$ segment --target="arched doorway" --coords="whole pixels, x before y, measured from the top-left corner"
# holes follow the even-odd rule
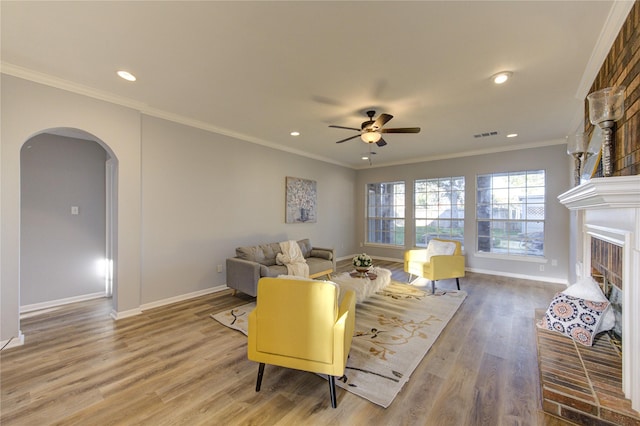
[[[116,231],[117,160],[111,149],[97,137],[83,130],[70,128],[55,128],[41,131],[27,140],[20,151],[21,195],[20,256],[20,299],[21,313],[98,297],[110,297],[114,289],[113,262],[116,245],[115,239]]]

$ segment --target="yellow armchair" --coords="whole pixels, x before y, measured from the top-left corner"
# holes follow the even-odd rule
[[[409,278],[414,275],[431,280],[432,284],[432,293],[435,293],[435,281],[443,279],[450,279],[455,278],[458,290],[460,290],[459,278],[465,276],[465,261],[460,242],[454,240],[435,239],[431,240],[427,249],[415,249],[406,251],[404,257],[404,271],[410,274]],[[452,254],[440,254],[447,249],[444,243],[451,243],[456,244]]]
[[[335,378],[343,376],[348,355],[350,350],[355,324],[355,292],[347,291],[338,307],[338,286],[331,281],[305,280],[285,278],[261,278],[258,283],[257,296],[257,306],[248,316],[248,358],[259,363],[256,392],[260,390],[265,364],[274,365],[328,375],[332,408],[336,408]]]

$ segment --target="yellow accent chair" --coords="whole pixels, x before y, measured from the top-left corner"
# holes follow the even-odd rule
[[[435,293],[435,281],[443,279],[450,279],[455,278],[458,290],[460,290],[459,278],[465,276],[465,259],[462,253],[461,245],[460,241],[439,239],[432,239],[429,243],[427,249],[415,249],[406,251],[404,257],[404,271],[410,274],[409,279],[414,275],[431,280],[432,286],[432,294]]]
[[[352,341],[355,325],[355,305],[356,297],[354,291],[347,291],[338,307],[339,286],[330,281],[310,280],[287,278],[261,278],[258,283],[257,296],[257,306],[248,316],[248,359],[259,363],[256,392],[260,391],[265,364],[279,366],[328,375],[332,408],[337,407],[335,384],[335,378],[343,376]]]

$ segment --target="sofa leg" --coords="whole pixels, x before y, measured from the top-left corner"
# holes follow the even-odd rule
[[[435,286],[436,280],[432,280],[431,283],[432,281],[432,294],[435,294]]]
[[[456,278],[457,285],[457,289],[460,290],[459,278]]]
[[[331,404],[332,408],[336,408],[337,406],[336,392],[335,385],[335,376],[329,375],[328,375],[330,391]]]
[[[256,385],[256,392],[259,392],[261,387],[261,384],[264,372],[265,364],[266,363],[260,363],[258,373]]]

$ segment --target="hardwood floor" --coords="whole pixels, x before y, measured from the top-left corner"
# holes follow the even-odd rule
[[[560,285],[470,273],[461,282],[462,289],[468,292],[468,297],[390,407],[385,409],[341,389],[337,390],[338,408],[331,409],[327,382],[312,373],[267,366],[261,392],[255,393],[257,365],[246,358],[246,336],[214,322],[208,315],[252,300],[247,296],[226,291],[146,311],[141,315],[116,321],[110,319],[111,300],[103,299],[74,304],[29,315],[20,322],[26,338],[25,345],[0,352],[1,420],[2,425],[190,425],[298,425],[562,425],[566,423],[543,414],[539,408],[539,390],[534,329],[534,308],[545,308]],[[407,277],[399,263],[375,262],[379,266],[391,269],[395,280],[406,282]],[[442,288],[455,288],[455,279],[437,283]],[[349,270],[349,262],[340,262],[338,270]]]

